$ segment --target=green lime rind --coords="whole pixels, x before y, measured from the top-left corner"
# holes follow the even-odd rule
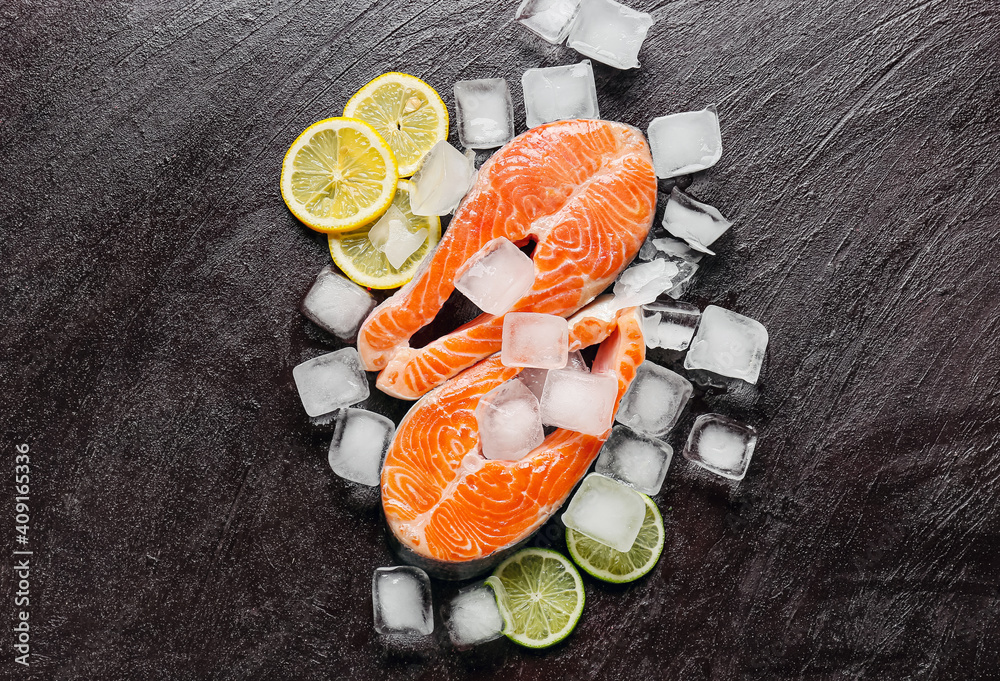
[[[503,633],[513,642],[529,648],[544,648],[562,641],[573,631],[583,611],[585,596],[582,578],[571,561],[557,552],[546,549],[529,548],[518,552],[500,564],[486,582],[494,588],[505,624]]]
[[[621,552],[602,544],[579,532],[570,528],[566,529],[566,540],[568,551],[574,562],[585,572],[599,580],[614,583],[626,583],[636,580],[649,573],[659,560],[663,550],[665,538],[664,528],[661,514],[652,499],[642,494],[647,509],[642,526],[631,551]]]

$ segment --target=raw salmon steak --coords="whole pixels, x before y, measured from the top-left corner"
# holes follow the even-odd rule
[[[410,338],[433,319],[453,291],[456,275],[462,265],[491,239],[504,237],[520,246],[534,240],[535,281],[531,290],[511,309],[569,316],[603,291],[635,256],[650,228],[655,209],[657,184],[649,149],[642,132],[624,124],[597,120],[560,121],[534,128],[512,140],[483,164],[473,188],[459,207],[436,251],[413,280],[372,312],[359,332],[358,348],[367,371],[382,370],[376,385],[386,393],[404,399],[414,399],[500,349],[503,317],[486,314],[419,349],[410,347]]]
[[[545,438],[544,442],[519,461],[487,460],[481,454],[475,408],[485,394],[518,374],[520,369],[503,366],[497,353],[440,386],[418,400],[401,422],[383,465],[381,483],[383,509],[396,547],[404,561],[420,566],[435,576],[460,580],[488,570],[528,539],[562,504],[596,458],[610,430],[597,437],[559,428]],[[638,308],[617,311],[606,306],[589,315],[586,308],[574,316],[571,345],[606,337],[600,347],[592,371],[611,373],[619,379],[616,409],[646,353]]]

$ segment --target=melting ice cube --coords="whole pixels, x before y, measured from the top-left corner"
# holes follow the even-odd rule
[[[350,406],[369,397],[369,385],[362,367],[358,351],[351,346],[312,359],[302,363],[293,368],[293,378],[304,408],[308,416],[315,417],[323,416],[343,407]]]
[[[529,69],[522,76],[522,84],[526,114],[527,127],[532,128],[542,124],[558,120],[573,119],[596,119],[600,117],[593,71],[590,60],[584,60],[578,64],[543,68]]]
[[[375,306],[376,301],[369,292],[342,276],[334,272],[328,265],[321,270],[303,301],[301,308],[304,315],[320,327],[344,340],[349,341],[356,337],[360,325]]]
[[[693,248],[709,254],[714,254],[708,247],[732,225],[720,212],[710,205],[699,202],[682,193],[678,188],[674,187],[666,205],[662,225],[673,235],[684,240]]]
[[[757,382],[763,362],[768,341],[768,332],[761,323],[753,319],[714,305],[708,305],[704,311],[684,363],[684,368],[705,370],[723,376],[740,379],[752,384]]]
[[[433,630],[432,602],[430,582],[426,573],[419,568],[408,566],[377,568],[373,576],[372,590],[375,630],[384,635],[421,636],[431,634]]]
[[[376,250],[384,253],[391,266],[396,269],[400,268],[403,264],[426,240],[429,233],[426,228],[421,228],[414,232],[410,232],[409,223],[404,214],[392,204],[390,207],[369,231],[368,236],[369,241]]]
[[[592,435],[601,435],[611,427],[614,417],[614,409],[618,391],[617,377],[609,373],[585,373],[576,369],[568,368],[548,371],[544,385],[541,402],[541,417],[544,424]]]
[[[597,459],[596,468],[597,472],[625,483],[639,491],[649,495],[655,495],[659,492],[673,456],[673,449],[663,441],[637,433],[626,426],[616,425]]]
[[[548,369],[529,368],[525,368],[517,377],[535,396],[540,402],[544,385],[548,373]],[[569,353],[568,359],[565,368],[579,371],[589,373],[590,370],[580,351],[576,350]]]
[[[328,461],[333,471],[339,476],[351,481],[370,486],[379,486],[382,463],[392,441],[395,427],[392,421],[386,417],[363,409],[349,408],[340,410],[337,415],[334,435],[329,448]]]
[[[700,315],[698,308],[692,305],[674,300],[668,296],[661,296],[651,303],[643,305],[643,333],[647,347],[654,348],[658,347],[670,350],[682,351],[688,348],[697,326]]]
[[[673,290],[681,283],[690,277],[692,273],[691,267],[684,263],[678,263],[665,258],[657,258],[648,262],[635,264],[624,270],[614,285],[613,291],[619,307],[637,306],[653,302],[662,293]]]
[[[745,475],[758,437],[754,428],[718,414],[705,414],[697,418],[689,435],[683,454],[685,458],[710,471],[727,478],[741,480]]]
[[[468,260],[458,271],[454,287],[485,312],[495,315],[503,315],[532,288],[535,278],[535,270],[531,259],[506,238],[500,237],[489,242]]]
[[[549,314],[518,312],[510,312],[504,318],[502,334],[501,363],[509,367],[530,367],[552,369],[564,367],[568,360],[568,324],[565,318]]]
[[[656,118],[651,121],[647,131],[652,154],[655,172],[660,178],[669,178],[706,169],[714,165],[722,155],[722,144],[718,118],[714,105],[703,110],[679,113]]]
[[[517,9],[515,19],[530,30],[552,44],[559,44],[564,41],[577,14],[579,7],[579,0],[523,0]]]
[[[501,78],[461,81],[456,82],[454,88],[460,141],[463,146],[473,149],[500,147],[514,137],[514,125],[511,95],[506,80]]]
[[[476,584],[462,590],[451,600],[446,624],[450,638],[456,647],[464,648],[494,640],[501,635],[504,624],[493,590],[485,584]]]
[[[445,215],[455,210],[474,182],[476,172],[472,161],[446,141],[440,141],[433,146],[412,178],[413,186],[410,197],[412,214],[423,216],[436,216]]]
[[[545,441],[538,400],[528,387],[521,381],[511,379],[489,392],[481,398],[475,410],[483,457],[494,460],[519,460]]]
[[[649,361],[644,361],[638,368],[635,378],[621,401],[616,417],[617,421],[649,436],[661,438],[668,434],[676,423],[693,392],[693,387],[688,380],[672,371]]]
[[[616,68],[625,69],[639,67],[638,54],[649,29],[654,22],[650,15],[632,9],[612,0],[582,0],[578,15],[569,32],[567,45],[580,53]]]
[[[621,552],[628,552],[632,547],[641,529],[645,515],[645,502],[635,490],[615,480],[596,473],[591,473],[585,479],[571,500],[562,518],[565,525],[584,534],[598,542]]]

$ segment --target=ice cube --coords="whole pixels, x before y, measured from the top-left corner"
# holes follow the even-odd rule
[[[585,60],[577,64],[543,68],[529,69],[522,76],[522,84],[526,114],[527,127],[532,128],[542,124],[558,120],[573,119],[596,119],[600,117],[593,71],[590,60]]]
[[[503,315],[532,288],[535,278],[533,260],[506,238],[501,237],[490,241],[469,259],[457,272],[455,287],[481,310],[494,315]]]
[[[334,272],[328,265],[321,270],[303,301],[301,308],[304,315],[323,329],[346,341],[350,341],[354,339],[361,324],[377,303],[369,292],[342,276]]]
[[[517,379],[521,381],[535,396],[540,402],[545,380],[548,373],[547,369],[525,368],[518,374]]]
[[[663,254],[669,259],[676,261],[683,261],[694,265],[700,262],[704,256],[703,252],[693,249],[685,243],[676,239],[665,237],[653,239],[652,243],[656,250]]]
[[[567,45],[584,55],[619,69],[636,68],[640,66],[637,56],[649,29],[654,22],[650,15],[632,9],[612,0],[582,0],[578,15],[569,32]]]
[[[645,515],[645,502],[635,490],[615,480],[596,473],[591,473],[585,479],[572,498],[562,518],[565,525],[584,534],[598,542],[621,552],[630,551],[641,529]]]
[[[579,9],[579,0],[523,0],[517,9],[514,19],[545,40],[553,44],[561,44],[565,39],[576,16]]]
[[[395,429],[393,422],[386,417],[363,409],[348,408],[340,410],[337,414],[335,430],[328,452],[328,460],[332,470],[339,476],[351,481],[370,486],[379,486],[382,463],[392,441]]]
[[[643,333],[647,347],[654,348],[658,347],[669,350],[682,351],[688,348],[697,326],[700,315],[698,308],[690,304],[678,302],[669,297],[669,292],[666,296],[660,296],[653,302],[643,305]]]
[[[685,263],[680,264],[665,258],[657,258],[648,262],[635,264],[624,270],[614,285],[613,291],[619,307],[627,307],[647,304],[653,302],[660,294],[672,290],[691,275],[691,267]]]
[[[684,361],[684,368],[705,370],[721,376],[736,378],[753,384],[757,382],[764,359],[769,333],[761,323],[753,319],[714,305],[709,305],[703,312],[696,332]]]
[[[475,149],[500,147],[514,137],[514,125],[511,95],[506,80],[501,78],[457,81],[454,86],[460,143],[465,147]]]
[[[408,258],[426,241],[429,231],[425,228],[421,228],[414,232],[410,231],[409,223],[404,214],[392,204],[390,207],[369,231],[368,236],[369,241],[376,250],[385,254],[387,260],[393,268],[399,269]]]
[[[714,105],[703,110],[679,113],[656,118],[652,120],[648,128],[648,137],[652,153],[655,172],[660,178],[669,178],[704,170],[716,164],[722,153],[722,144],[718,118]]]
[[[571,368],[548,371],[544,385],[540,405],[543,424],[592,435],[601,435],[611,427],[614,417],[614,409],[618,391],[617,377],[609,373],[587,373]]]
[[[757,433],[753,427],[718,414],[704,414],[697,418],[690,433],[683,452],[685,458],[710,471],[727,478],[740,480],[744,478],[757,441]]]
[[[565,368],[589,373],[590,370],[582,354],[579,350],[575,350],[569,353],[567,363]]]
[[[510,367],[530,367],[552,369],[565,367],[568,360],[568,324],[565,318],[555,315],[536,313],[512,312],[505,315],[502,332],[501,361],[503,365]]]
[[[655,495],[659,492],[673,456],[673,450],[668,444],[658,439],[640,434],[623,425],[613,426],[611,435],[601,451],[596,464],[597,472],[625,483],[639,491],[649,495]]]
[[[699,202],[682,193],[678,188],[674,186],[664,212],[662,224],[671,234],[684,240],[694,249],[710,254],[715,254],[708,247],[732,225],[719,211],[710,205]]]
[[[307,416],[314,417],[324,416],[340,408],[355,404],[369,397],[369,386],[366,375],[363,370],[358,352],[354,347],[348,347],[312,359],[302,363],[293,368],[293,378]]]
[[[374,571],[372,589],[375,628],[378,633],[386,635],[421,636],[431,634],[433,630],[432,602],[430,582],[426,573],[419,568],[408,566],[378,568]]]
[[[504,624],[493,589],[484,584],[477,584],[461,590],[450,602],[446,624],[451,640],[456,647],[465,648],[493,640],[501,636]]]
[[[639,432],[653,437],[662,438],[674,427],[693,392],[693,387],[687,379],[672,371],[646,360],[638,367],[635,378],[622,398],[616,417],[617,421],[630,427]]]
[[[413,186],[410,197],[412,214],[422,216],[439,216],[448,214],[455,210],[474,182],[476,172],[472,161],[446,141],[439,141],[433,146],[412,178]]]
[[[544,435],[538,400],[529,388],[521,381],[511,379],[489,392],[481,398],[475,410],[483,457],[494,460],[519,460],[544,441]]]

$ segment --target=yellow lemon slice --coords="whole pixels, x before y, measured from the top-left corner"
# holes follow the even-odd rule
[[[292,144],[283,160],[281,178],[281,194],[290,211],[310,228],[322,232],[336,232],[352,229],[376,219],[389,207],[394,195],[398,176],[395,158],[388,145],[371,126],[362,121],[345,118],[329,118],[310,125]]]
[[[344,110],[344,116],[362,120],[370,124],[386,141],[394,152],[398,165],[399,177],[408,177],[416,171],[424,157],[436,142],[448,139],[449,121],[447,109],[437,92],[423,80],[404,73],[390,72],[377,77],[361,88],[347,103]]]

